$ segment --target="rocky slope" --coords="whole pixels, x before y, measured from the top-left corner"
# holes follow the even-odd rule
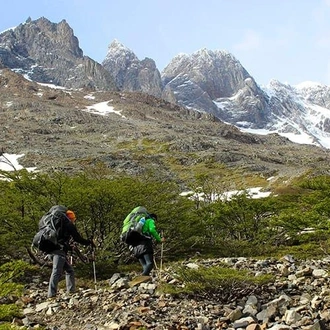
[[[282,330],[286,329],[323,330],[330,328],[330,297],[328,272],[330,263],[329,257],[320,260],[296,260],[288,254],[279,260],[273,259],[258,260],[242,258],[230,258],[186,261],[181,264],[183,268],[199,269],[226,265],[238,270],[246,270],[252,275],[272,274],[273,278],[269,283],[261,286],[233,283],[231,288],[220,287],[209,293],[201,291],[191,296],[184,294],[177,296],[162,293],[160,286],[167,282],[178,288],[184,286],[185,282],[178,278],[174,270],[178,265],[169,265],[161,270],[155,269],[150,280],[140,283],[130,281],[136,274],[112,274],[107,281],[97,282],[95,289],[81,288],[75,294],[68,296],[60,292],[56,299],[46,301],[47,282],[42,282],[39,277],[34,278],[28,286],[23,297],[19,298],[17,302],[24,309],[24,318],[15,320],[15,324],[23,324],[34,328],[41,325],[50,330],[69,329],[75,330],[144,329],[168,330],[173,329],[241,329],[251,330],[263,329]]]
[[[269,176],[292,177],[313,169],[319,173],[326,173],[330,162],[330,156],[327,150],[308,145],[297,145],[278,135],[258,136],[241,132],[236,128],[221,122],[211,115],[203,114],[174,105],[163,100],[146,94],[122,92],[115,92],[55,89],[29,81],[7,69],[1,69],[0,74],[0,95],[2,130],[0,137],[0,145],[3,151],[10,154],[26,154],[20,160],[23,166],[46,170],[79,171],[100,161],[117,173],[125,173],[131,175],[140,175],[151,169],[156,169],[160,176],[181,183],[183,178],[187,176],[188,167],[191,175],[202,173],[212,173],[215,181],[219,174],[216,169],[224,165],[229,169],[237,170],[245,176],[254,175],[263,177],[266,185]],[[101,105],[109,110],[107,114],[98,113],[94,109]],[[213,168],[207,165],[213,163]]]

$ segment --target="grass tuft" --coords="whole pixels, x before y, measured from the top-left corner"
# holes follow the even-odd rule
[[[23,317],[22,311],[20,309],[16,304],[3,304],[1,305],[0,306],[0,321],[10,321],[14,318],[16,317],[20,318]]]

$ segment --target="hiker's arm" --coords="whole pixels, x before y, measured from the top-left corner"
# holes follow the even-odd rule
[[[154,237],[157,242],[161,242],[162,241],[161,237],[157,231],[156,228],[154,221],[150,221],[149,226],[149,231],[152,236],[153,237]]]
[[[75,242],[79,243],[86,246],[91,244],[91,241],[83,238],[79,233],[74,225],[70,223],[69,226],[69,230],[70,234]]]

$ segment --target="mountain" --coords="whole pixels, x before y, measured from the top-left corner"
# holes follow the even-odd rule
[[[52,23],[44,17],[34,21],[30,19],[16,27],[5,31],[0,34],[0,61],[2,65],[11,69],[23,75],[31,80],[42,83],[49,83],[70,88],[80,88],[82,87],[94,89],[115,90],[116,86],[109,72],[100,64],[88,57],[83,55],[83,51],[79,47],[78,39],[74,36],[73,31],[64,19],[58,24]]]
[[[166,92],[175,95],[175,99],[179,104],[198,111],[209,112],[213,114],[220,119],[227,122],[244,121],[248,120],[259,126],[266,124],[267,114],[267,96],[258,86],[254,80],[234,56],[227,52],[221,51],[212,51],[203,49],[190,55],[179,55],[171,61],[162,73],[162,77]]]
[[[22,166],[36,168],[42,171],[57,171],[74,172],[83,170],[87,166],[101,163],[116,173],[141,176],[152,171],[165,180],[170,180],[185,188],[201,173],[211,176],[214,184],[221,183],[224,167],[232,189],[247,189],[246,182],[257,180],[260,186],[267,187],[306,173],[327,174],[330,161],[327,149],[318,147],[326,144],[329,125],[326,108],[329,103],[327,87],[318,85],[290,86],[273,81],[267,88],[260,87],[234,56],[226,52],[202,50],[192,55],[178,55],[160,74],[152,59],[138,60],[135,54],[117,41],[111,43],[106,59],[100,64],[83,55],[73,31],[64,20],[56,25],[43,18],[33,21],[29,20],[15,28],[0,33],[0,95],[2,131],[0,135],[0,151],[10,154],[25,155],[19,160]],[[299,136],[302,143],[313,134],[314,142],[299,144],[290,141],[295,133],[306,132]],[[262,135],[250,134],[252,129],[274,134]]]
[[[296,86],[292,86],[273,80],[266,87],[260,86],[233,55],[225,51],[214,51],[202,49],[190,55],[180,54],[174,58],[161,73],[161,78],[159,78],[158,71],[153,65],[152,70],[146,71],[142,64],[146,59],[140,62],[134,53],[116,40],[111,44],[106,58],[102,64],[111,72],[120,90],[135,91],[141,91],[152,95],[159,96],[168,101],[190,109],[211,114],[223,121],[234,125],[243,131],[258,134],[278,133],[297,143],[314,144],[321,147],[330,148],[329,122],[330,116],[329,105],[330,91],[329,87],[314,83],[306,83]],[[150,79],[142,86],[138,83],[140,72],[148,72]]]
[[[161,96],[163,87],[160,74],[153,59],[146,58],[140,61],[134,53],[116,40],[114,40],[110,45],[106,57],[102,63],[103,67],[111,74],[117,86],[120,90],[131,91],[138,91],[159,97]]]
[[[233,55],[223,51],[212,51],[204,49],[189,55],[180,55],[174,58],[162,73],[165,92],[172,96],[167,99],[189,108],[204,112],[210,112],[223,121],[230,123],[245,131],[262,134],[273,132],[287,137],[296,143],[309,143],[328,148],[330,144],[329,124],[330,114],[329,106],[330,88],[317,84],[304,84],[294,87],[274,80],[266,87],[260,87],[253,78]]]
[[[324,174],[329,172],[330,155],[325,149],[306,144],[302,145],[291,142],[287,138],[274,134],[264,136],[241,132],[238,128],[224,123],[211,114],[190,110],[145,93],[109,91],[92,91],[85,89],[67,89],[33,82],[7,68],[0,69],[0,97],[2,130],[0,136],[0,150],[8,154],[25,155],[19,159],[20,165],[40,171],[58,171],[72,173],[83,171],[87,167],[102,164],[116,174],[124,174],[132,176],[145,176],[151,171],[161,179],[177,183],[183,191],[190,187],[196,176],[202,174],[212,177],[212,184],[223,186],[224,175],[229,185],[228,190],[245,189],[255,182],[260,186],[269,188],[275,185],[285,185],[295,177],[308,173]]]
[[[329,124],[330,116],[330,87],[314,83],[306,82],[296,86],[292,86],[275,81],[271,81],[267,90],[269,97],[270,114],[268,123],[265,127],[270,131],[277,132],[282,135],[290,138],[291,140],[299,143],[299,139],[306,143],[310,143],[328,148],[330,147],[330,128]]]
[[[101,65],[82,53],[77,37],[64,19],[56,25],[43,17],[33,21],[29,19],[15,28],[0,33],[0,64],[24,75],[31,80],[42,83],[49,83],[69,88],[89,88],[93,90],[114,90],[145,93],[198,112],[208,113],[225,122],[234,125],[243,131],[258,134],[278,133],[297,143],[314,144],[321,147],[330,148],[329,122],[330,116],[329,87],[316,84],[306,84],[293,86],[272,80],[267,87],[260,86],[234,56],[226,51],[202,49],[190,55],[180,54],[173,58],[163,71],[159,72],[154,61],[148,57],[140,61],[133,52],[115,39],[111,44]]]

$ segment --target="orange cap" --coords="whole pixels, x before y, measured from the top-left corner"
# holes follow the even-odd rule
[[[76,217],[74,212],[70,210],[67,210],[66,213],[67,216],[73,223],[76,219]]]

